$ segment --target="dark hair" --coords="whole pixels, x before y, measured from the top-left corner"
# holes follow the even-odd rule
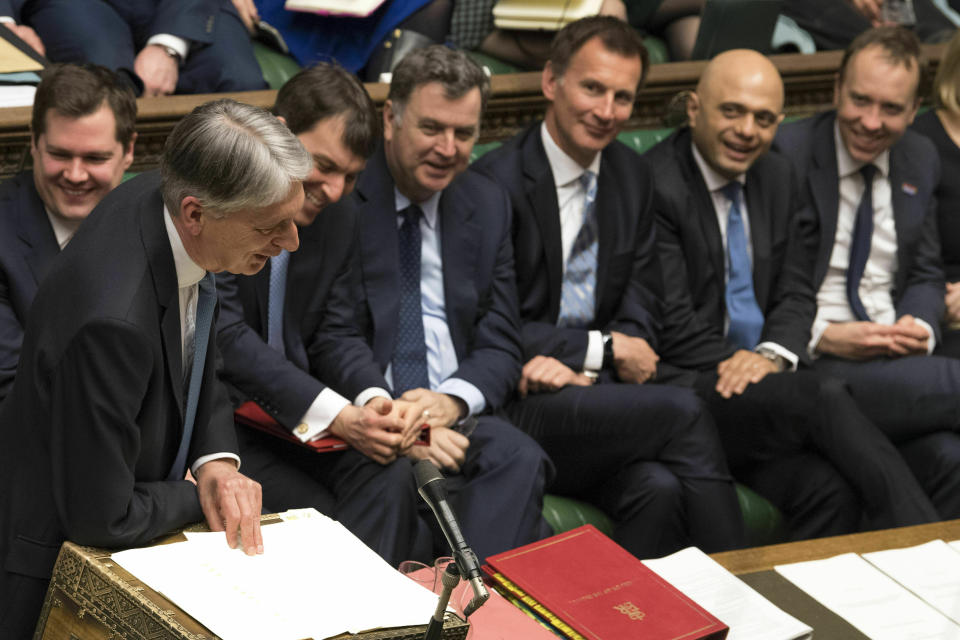
[[[345,116],[344,143],[353,154],[367,159],[373,153],[380,133],[378,116],[373,102],[363,86],[356,77],[338,65],[324,62],[320,62],[299,72],[285,83],[279,91],[273,109],[274,114],[283,118],[293,134],[297,135],[312,128],[321,120],[340,115]]]
[[[481,114],[485,108],[490,94],[490,81],[482,69],[462,51],[454,50],[442,45],[431,46],[414,50],[405,56],[394,69],[387,99],[391,101],[395,118],[399,118],[410,96],[417,87],[433,82],[438,82],[443,86],[446,97],[451,100],[460,98],[476,87],[481,92]]]
[[[115,138],[126,149],[134,137],[137,108],[135,95],[129,85],[113,72],[101,66],[90,64],[72,64],[63,63],[49,65],[43,72],[34,98],[31,125],[34,144],[45,131],[47,112],[52,109],[62,116],[77,118],[93,114],[106,102],[113,113],[116,124]]]
[[[607,50],[629,58],[640,57],[642,72],[637,88],[638,92],[643,87],[649,68],[649,55],[638,32],[625,22],[611,16],[591,16],[570,23],[558,32],[552,41],[549,60],[553,74],[558,78],[564,75],[573,56],[589,41],[598,36]]]
[[[883,50],[884,56],[890,63],[903,65],[909,70],[916,64],[918,81],[915,97],[919,98],[919,88],[923,84],[926,67],[926,62],[923,58],[918,38],[912,30],[898,26],[884,26],[869,29],[861,33],[853,40],[844,53],[838,73],[838,83],[842,84],[850,61],[855,54],[871,46],[878,46]]]

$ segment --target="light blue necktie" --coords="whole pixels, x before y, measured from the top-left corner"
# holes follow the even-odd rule
[[[575,239],[568,257],[562,284],[560,309],[557,326],[581,328],[587,327],[594,320],[598,240],[598,225],[595,213],[595,202],[597,190],[597,175],[591,171],[585,171],[579,179],[585,194],[581,227]]]
[[[866,164],[860,169],[864,182],[864,190],[857,211],[851,240],[846,281],[846,290],[848,301],[856,318],[861,321],[870,321],[869,316],[862,303],[859,293],[859,287],[871,249],[874,228],[873,219],[874,211],[872,203],[872,183],[878,169],[872,164]]]
[[[186,460],[192,436],[202,381],[207,348],[209,341],[216,298],[215,275],[208,272],[198,284],[198,295],[195,326],[193,356],[184,421],[184,428],[180,444],[168,477],[169,481],[183,479],[186,469]]]
[[[397,333],[392,363],[393,395],[399,398],[406,390],[417,388],[429,388],[421,289],[421,241],[420,220],[423,214],[419,206],[411,205],[399,213],[403,220],[398,232],[400,279],[400,298]]]
[[[752,350],[759,342],[764,322],[764,317],[756,301],[753,284],[751,263],[747,249],[747,242],[740,202],[742,186],[737,180],[723,186],[722,191],[731,204],[728,217],[727,236],[727,269],[728,277],[725,298],[729,320],[728,339],[740,348]]]
[[[286,249],[279,254],[271,258],[268,300],[268,326],[267,341],[268,345],[282,353],[285,352],[283,334],[283,314],[287,273],[290,255]]]

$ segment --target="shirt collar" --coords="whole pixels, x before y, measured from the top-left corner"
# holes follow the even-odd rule
[[[556,187],[564,187],[579,179],[585,170],[593,171],[595,175],[599,176],[600,159],[601,153],[596,153],[589,166],[585,169],[561,149],[553,139],[548,130],[544,121],[541,125],[541,136],[547,158],[553,174]]]
[[[693,141],[690,142],[694,158],[709,191],[712,193],[726,186],[731,180],[721,175],[706,162]],[[745,172],[734,177],[733,181],[739,182],[741,186],[745,184]]]
[[[65,219],[52,213],[45,205],[45,211],[54,233],[57,242],[61,250],[66,246],[78,229],[84,219]]]
[[[442,194],[442,191],[435,193],[426,200],[418,204],[423,214],[425,221],[429,228],[434,229],[437,221],[439,200]],[[413,203],[395,187],[395,203],[396,211],[399,212],[405,209]]]
[[[865,164],[854,159],[849,153],[842,139],[839,128],[839,122],[835,120],[834,127],[834,138],[836,150],[838,172],[839,178],[844,178],[858,172]],[[885,178],[889,175],[889,149],[886,149],[874,159],[872,163],[878,170],[879,174]]]
[[[183,288],[197,284],[206,274],[205,270],[194,262],[187,253],[167,207],[164,206],[163,213],[165,225],[173,255],[179,288]]]

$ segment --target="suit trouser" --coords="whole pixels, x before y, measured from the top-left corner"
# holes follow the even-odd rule
[[[43,602],[49,583],[49,577],[43,579],[5,572],[0,568],[0,638],[14,640],[31,638],[38,621]]]
[[[660,556],[692,544],[711,552],[741,546],[743,538],[743,523],[732,479],[728,472],[714,426],[694,394],[686,389],[664,386],[599,384],[589,387],[570,386],[553,393],[537,394],[511,403],[505,408],[512,421],[540,443],[556,465],[557,477],[549,491],[586,499],[597,504],[617,522],[614,539],[637,557]]]
[[[780,507],[790,523],[791,535],[798,539],[846,533],[860,528],[862,514],[867,528],[886,528],[936,521],[939,516],[895,446],[862,412],[841,381],[808,371],[769,375],[756,384],[749,385],[743,394],[725,400],[715,389],[717,377],[713,372],[698,374],[696,388],[715,419],[733,474]]]
[[[244,473],[261,484],[264,508],[273,511],[311,507],[340,522],[393,566],[404,560],[423,555],[421,551],[429,544],[429,531],[417,515],[418,495],[410,461],[404,457],[384,466],[354,450],[318,453],[243,426],[236,426]]]
[[[93,63],[134,75],[134,59],[149,37],[147,30],[152,19],[152,12],[139,12],[116,0],[112,4],[102,0],[48,0],[34,9],[29,3],[24,10],[23,21],[34,28],[45,44],[48,57],[55,62]],[[194,45],[179,71],[176,93],[209,93],[267,89],[252,49],[248,33],[228,0],[220,0],[221,8],[215,20],[211,44]]]
[[[470,443],[459,474],[443,470],[452,507],[458,518],[464,538],[480,559],[538,540],[553,533],[542,515],[544,489],[553,474],[553,466],[543,449],[530,437],[503,419],[493,416],[480,416],[476,428],[469,437]],[[421,501],[421,515],[434,531],[433,556],[450,555],[450,549],[436,524],[436,519],[425,503]]]
[[[879,359],[867,362],[857,362],[822,356],[814,364],[815,369],[845,381],[852,395],[866,416],[880,428],[901,451],[942,518],[960,518],[960,360],[937,356],[912,356],[901,358]]]

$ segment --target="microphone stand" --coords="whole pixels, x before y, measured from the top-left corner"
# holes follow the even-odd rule
[[[430,621],[426,632],[424,636],[424,640],[441,640],[444,620],[446,608],[453,590],[460,583],[460,573],[455,562],[451,562],[447,566],[442,576],[442,580],[443,588],[438,601],[437,607]]]

